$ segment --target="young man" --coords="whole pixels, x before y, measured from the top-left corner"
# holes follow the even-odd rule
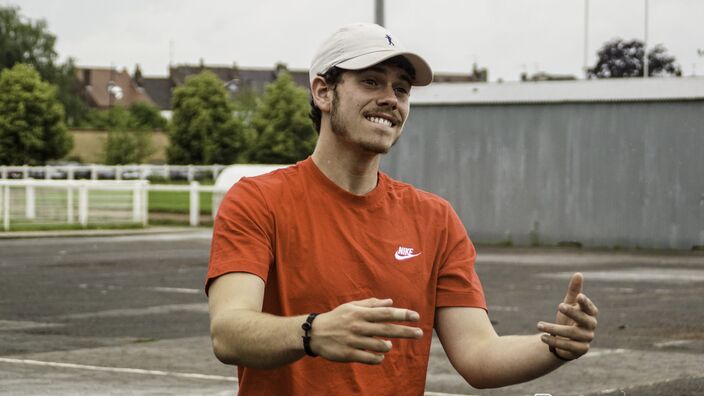
[[[354,24],[338,30],[321,46],[311,66],[312,115],[320,134],[313,156],[288,168],[238,182],[223,200],[215,224],[207,285],[214,352],[222,362],[237,365],[241,395],[423,395],[433,327],[454,367],[474,388],[498,387],[538,377],[587,352],[595,331],[597,307],[581,292],[582,275],[573,276],[554,323],[538,323],[539,334],[528,336],[497,336],[488,318],[483,292],[474,268],[476,254],[464,228],[451,206],[443,199],[394,180],[379,171],[380,155],[387,152],[400,136],[409,112],[409,96],[412,85],[428,85],[432,79],[431,69],[421,57],[405,50],[395,36],[376,24]]]

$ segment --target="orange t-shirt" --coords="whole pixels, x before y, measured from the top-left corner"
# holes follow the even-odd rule
[[[242,179],[228,192],[221,205],[215,222],[207,284],[218,276],[232,272],[247,272],[259,276],[266,282],[263,311],[274,315],[287,316],[327,312],[346,302],[373,297],[394,299],[394,306],[415,310],[421,316],[418,325],[425,333],[421,340],[392,339],[394,346],[380,365],[330,362],[322,358],[305,357],[291,364],[272,370],[261,370],[238,367],[240,395],[423,395],[436,307],[461,306],[486,308],[482,287],[474,269],[475,250],[455,212],[445,200],[379,173],[377,188],[364,196],[353,195],[333,184],[309,158],[290,167],[261,176]]]

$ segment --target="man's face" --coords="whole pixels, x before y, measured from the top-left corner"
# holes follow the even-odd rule
[[[333,133],[347,142],[365,151],[377,154],[385,154],[401,136],[403,125],[409,113],[409,96],[411,87],[410,78],[404,70],[394,65],[381,64],[366,69],[355,71],[345,71],[334,92],[331,110],[331,125]]]

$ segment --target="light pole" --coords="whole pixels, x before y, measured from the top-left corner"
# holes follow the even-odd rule
[[[583,66],[583,70],[585,74],[585,79],[588,75],[588,30],[589,8],[589,0],[584,0],[584,49]]]
[[[648,57],[647,53],[648,33],[648,14],[649,0],[644,0],[644,38],[643,49],[644,53],[643,58],[643,78],[648,78],[649,70]]]
[[[114,100],[119,100],[123,98],[123,91],[121,87],[114,82],[115,79],[114,74],[114,65],[111,64],[110,75],[110,79],[107,85],[107,89],[109,104],[109,108],[113,108]]]
[[[381,26],[384,26],[384,0],[375,0],[375,23]]]

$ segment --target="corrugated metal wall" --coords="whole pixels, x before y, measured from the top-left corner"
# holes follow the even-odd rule
[[[470,105],[441,106],[414,105],[403,135],[397,144],[383,160],[382,169],[394,177],[447,198],[453,204],[475,242],[553,245],[563,242],[577,242],[586,246],[661,248],[688,249],[704,245],[704,101],[673,102],[536,104]]]

